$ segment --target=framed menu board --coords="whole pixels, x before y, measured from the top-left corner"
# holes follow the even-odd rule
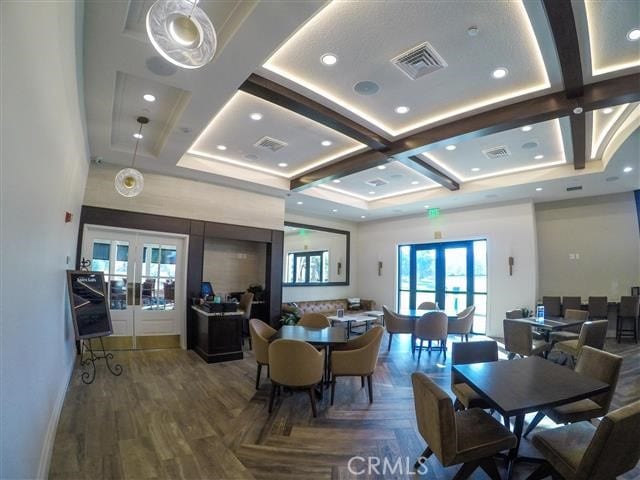
[[[67,270],[68,289],[76,339],[78,340],[111,335],[113,331],[106,295],[104,276],[101,272]]]

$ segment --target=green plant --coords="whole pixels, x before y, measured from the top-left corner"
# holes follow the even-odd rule
[[[254,295],[254,300],[257,301],[262,301],[264,296],[265,291],[262,285],[258,284],[250,284],[248,288],[247,287],[247,292],[255,294]]]
[[[283,308],[282,315],[280,321],[282,325],[296,325],[301,317],[302,316],[302,312],[295,303],[285,305]]]
[[[523,318],[527,318],[531,315],[531,311],[529,308],[525,307],[521,307],[522,313]]]

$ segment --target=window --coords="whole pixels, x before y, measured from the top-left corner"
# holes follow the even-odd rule
[[[287,283],[323,283],[328,281],[328,272],[329,264],[328,251],[316,251],[312,252],[303,252],[289,253],[287,256]]]
[[[449,315],[454,315],[470,305],[476,305],[473,330],[476,333],[486,333],[486,315],[487,295],[486,240],[451,242],[431,244],[400,245],[398,253],[398,308],[416,308],[425,301],[435,302]]]

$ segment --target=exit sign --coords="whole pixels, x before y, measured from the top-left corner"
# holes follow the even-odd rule
[[[429,208],[427,211],[427,216],[430,218],[434,218],[440,216],[440,209],[438,208]]]

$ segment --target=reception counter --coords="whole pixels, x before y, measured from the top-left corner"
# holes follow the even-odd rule
[[[242,344],[242,333],[243,311],[239,310],[232,312],[207,312],[197,306],[191,306],[196,313],[196,330],[197,336],[195,348],[196,353],[208,363],[213,363],[234,360],[238,360],[243,358]]]

